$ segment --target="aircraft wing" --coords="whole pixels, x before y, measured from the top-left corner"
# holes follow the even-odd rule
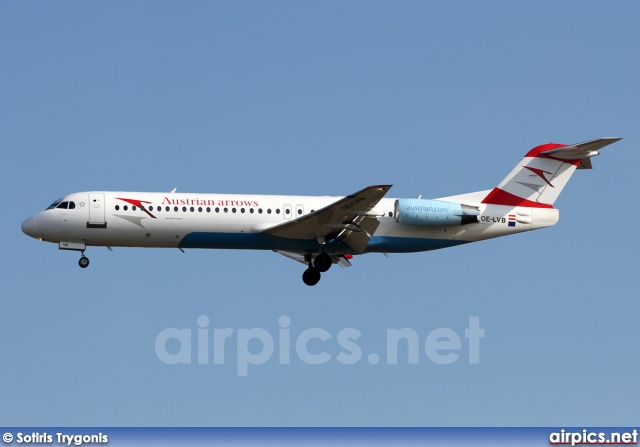
[[[363,253],[371,237],[380,223],[374,210],[375,206],[386,194],[392,185],[375,185],[364,189],[341,199],[321,209],[291,221],[263,230],[266,233],[276,236],[294,239],[316,239],[320,242],[324,239],[332,238],[341,240],[347,244],[359,253]]]

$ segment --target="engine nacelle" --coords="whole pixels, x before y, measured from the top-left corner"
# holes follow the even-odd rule
[[[394,214],[396,222],[407,225],[432,227],[451,226],[456,226],[474,223],[478,222],[478,217],[480,212],[478,207],[451,202],[422,199],[398,199],[395,203],[395,212]]]

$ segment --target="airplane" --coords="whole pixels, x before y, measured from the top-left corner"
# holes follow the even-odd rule
[[[602,148],[621,138],[602,138],[572,145],[549,143],[532,148],[507,176],[494,189],[434,199],[410,198],[384,198],[392,185],[373,185],[345,197],[312,196],[201,194],[170,192],[120,192],[98,191],[73,193],[56,200],[46,209],[26,219],[21,227],[24,234],[39,240],[58,244],[59,249],[81,252],[79,267],[86,268],[90,262],[84,253],[88,246],[125,247],[155,247],[185,249],[238,249],[271,250],[307,265],[301,279],[307,286],[314,286],[333,264],[348,268],[354,256],[369,253],[401,253],[430,251],[552,226],[559,221],[559,211],[552,206],[575,169],[592,169],[591,159]]]

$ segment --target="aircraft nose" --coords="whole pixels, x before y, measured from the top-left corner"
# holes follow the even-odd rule
[[[24,233],[29,236],[35,238],[39,238],[38,229],[38,219],[35,215],[28,218],[22,223],[21,228]]]

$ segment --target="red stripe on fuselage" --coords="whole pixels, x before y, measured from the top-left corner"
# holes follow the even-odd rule
[[[116,198],[117,200],[121,200],[138,207],[148,215],[153,218],[157,218],[149,212],[143,204],[149,204],[153,202],[151,202],[132,199],[120,198]]]

